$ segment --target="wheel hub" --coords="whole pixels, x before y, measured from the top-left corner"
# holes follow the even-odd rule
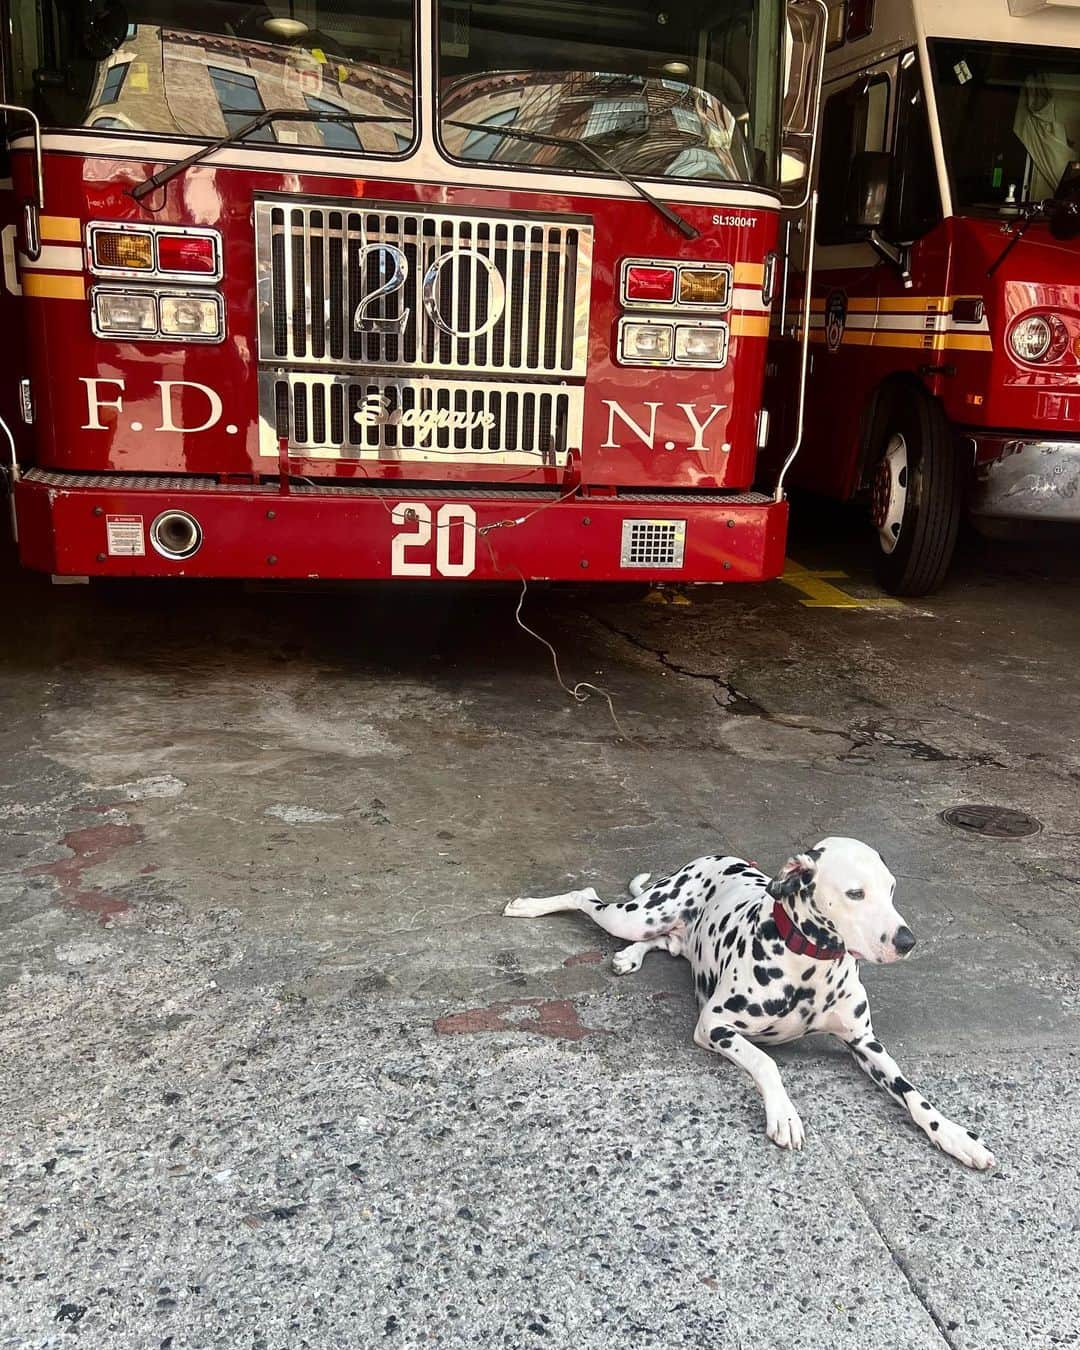
[[[884,552],[890,555],[895,549],[900,537],[907,499],[908,479],[908,460],[906,442],[898,432],[890,440],[876,470],[872,486],[872,518],[879,535],[879,541]]]

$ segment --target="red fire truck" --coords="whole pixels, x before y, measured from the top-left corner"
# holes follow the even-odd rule
[[[980,521],[1080,521],[1080,163],[1080,0],[829,0],[830,24],[820,139],[819,206],[811,294],[812,355],[803,444],[791,481],[825,495],[866,500],[877,536],[880,579],[893,593],[918,595],[934,589],[946,574],[964,507]],[[788,356],[799,307],[787,314]]]
[[[754,491],[757,454],[767,435],[762,396],[782,184],[805,196],[826,12],[818,0],[710,0],[706,3],[515,0],[205,0],[4,0],[4,72],[10,167],[3,235],[3,316],[10,339],[3,413],[21,561],[53,575],[759,581],[781,571],[787,508],[780,491]]]

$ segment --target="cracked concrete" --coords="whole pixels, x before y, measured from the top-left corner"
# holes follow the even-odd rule
[[[1043,1350],[1076,1343],[1080,1216],[1073,1141],[1080,1067],[1080,928],[1077,563],[1070,553],[972,552],[939,598],[894,610],[808,610],[787,586],[690,591],[690,606],[645,605],[627,593],[531,589],[524,615],[558,650],[565,678],[611,689],[618,727],[601,697],[576,705],[553,683],[549,654],[512,625],[516,591],[248,590],[231,586],[53,589],[31,577],[0,582],[8,637],[0,659],[0,1185],[0,1347],[27,1350],[82,1342],[96,1350],[396,1346],[596,1348],[691,1345]],[[661,955],[621,982],[608,969],[614,942],[576,915],[525,923],[498,916],[507,897],[587,883],[614,894],[630,875],[728,847],[770,866],[825,833],[851,833],[879,845],[899,879],[901,907],[921,940],[912,962],[866,973],[878,1033],[919,1088],[987,1137],[1001,1161],[995,1174],[974,1177],[940,1156],[827,1042],[780,1048],[776,1060],[809,1129],[805,1152],[790,1158],[768,1144],[753,1087],[691,1045],[693,1006],[683,965]],[[965,836],[940,822],[945,807],[980,800],[1024,807],[1044,822],[1041,834],[1013,842]],[[829,528],[797,538],[799,560],[849,569],[853,594],[871,594],[859,557]]]

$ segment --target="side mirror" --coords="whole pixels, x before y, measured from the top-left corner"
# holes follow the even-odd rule
[[[849,176],[846,224],[861,234],[867,234],[878,230],[884,220],[891,172],[891,155],[886,152],[862,151],[854,156]]]
[[[780,183],[781,198],[786,206],[801,210],[808,202],[821,100],[820,96],[824,58],[827,12],[820,0],[787,0],[783,40],[785,75],[783,102]]]

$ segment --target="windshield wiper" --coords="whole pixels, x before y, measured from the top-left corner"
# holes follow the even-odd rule
[[[692,240],[699,238],[699,231],[675,210],[659,200],[642,185],[623,171],[607,156],[582,139],[559,137],[540,132],[524,131],[506,126],[495,128],[483,124],[446,118],[445,124],[456,128],[479,132],[489,135],[504,136],[538,144],[575,149],[583,153],[629,186],[683,234],[685,238]]]
[[[1020,223],[1012,228],[1011,236],[1002,251],[987,270],[987,277],[992,277],[1010,255],[1013,250],[1021,241],[1032,223],[1041,216],[1045,216],[1047,209],[1047,201],[1029,201],[1020,205]]]
[[[253,133],[275,121],[348,123],[361,124],[412,123],[411,116],[387,116],[376,114],[358,114],[334,111],[279,108],[265,111],[239,126],[233,131],[203,147],[191,155],[146,178],[131,189],[131,196],[138,202],[151,192],[165,185],[175,177],[219,150],[243,140]]]

